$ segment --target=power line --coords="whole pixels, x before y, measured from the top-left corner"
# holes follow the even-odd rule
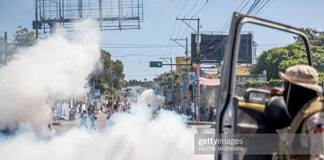
[[[140,56],[138,56],[138,60],[140,67],[144,72],[149,72],[147,71],[151,68],[147,68],[146,71],[142,65],[140,58]]]
[[[260,2],[260,0],[255,0],[247,12],[247,14],[249,14],[257,7]],[[218,46],[212,47],[214,48],[210,50],[208,54],[207,52],[207,56],[211,54],[221,48],[222,47],[220,46],[224,44],[226,39],[224,39]],[[245,4],[240,10],[241,11],[245,8],[250,1],[251,0],[248,0]],[[214,38],[211,40],[210,40],[206,46],[207,46],[213,41],[217,38],[216,37]],[[223,28],[227,25],[228,21],[229,23],[230,17],[222,28],[223,31]],[[241,7],[245,0],[239,5],[238,9],[239,8]],[[208,49],[206,48],[205,48],[203,49]],[[261,3],[262,5],[262,2]]]
[[[195,3],[189,11],[184,17],[186,17],[196,8],[199,1],[200,0],[196,0],[196,2]]]
[[[200,9],[194,14],[193,14],[192,18],[196,16],[198,14],[204,9],[208,2],[208,0],[206,0],[206,1]]]
[[[267,6],[267,5],[270,1],[271,0],[267,0],[265,4],[258,10],[255,12],[255,16],[256,15],[260,12],[261,13],[260,11],[263,9],[266,9],[263,7]]]
[[[184,37],[187,32],[189,27],[187,26],[185,31],[183,33],[181,37],[181,38],[178,39],[184,39]],[[179,47],[177,44],[176,50],[171,54],[175,54]],[[191,25],[191,21],[190,20],[189,25]],[[177,39],[177,38],[176,37],[176,39]]]
[[[188,0],[186,0],[183,6],[177,16],[177,17],[180,16],[180,15],[184,9],[187,4]]]
[[[207,56],[211,54],[215,51],[216,51],[221,48],[221,47],[225,42],[226,39],[224,39],[219,45],[212,48],[209,52],[208,54],[207,52]],[[250,0],[247,1],[245,0],[243,0],[239,5],[236,10],[236,11],[240,9],[241,12],[247,5],[250,1]],[[222,25],[221,32],[224,32],[225,28],[230,21],[231,19],[231,17],[229,17],[223,26]],[[215,39],[216,41],[216,36],[210,40],[207,44],[206,46],[209,46]],[[205,50],[209,48],[205,47],[203,48],[201,48],[201,50]],[[244,3],[246,1],[245,5]],[[243,8],[242,6],[243,4]]]
[[[259,4],[254,7],[253,11],[250,12],[250,15],[253,16],[254,16],[255,11],[259,10],[263,3],[264,2],[266,1],[264,0],[259,0]]]
[[[242,11],[247,5],[250,1],[251,0],[248,0],[242,8],[241,9],[242,4],[247,0],[243,0],[240,4],[235,11],[242,12]],[[226,27],[230,21],[231,20],[231,16],[230,16],[220,30],[223,31],[224,31]],[[238,9],[241,8],[240,10]]]
[[[255,0],[248,11],[247,12],[246,14],[249,15],[255,8],[258,4],[259,4],[260,0]]]
[[[161,56],[170,55],[174,55],[172,54],[164,54],[150,55],[135,54],[128,54],[126,55],[111,55],[111,57],[123,57],[136,56],[151,57]]]
[[[186,26],[186,28],[181,37],[182,38],[178,38],[180,33],[181,32],[183,23],[181,23],[180,29],[179,29],[177,34],[175,38],[173,39],[183,39],[183,38],[187,32],[188,28],[188,26]],[[201,8],[197,10],[198,11],[194,13],[192,17],[196,16],[198,14],[204,9],[207,4],[208,0],[206,0],[206,1],[202,6]],[[196,1],[192,7],[189,11],[184,17],[186,17],[196,8],[199,1],[200,0],[196,0]],[[167,53],[170,53],[175,54],[177,51],[179,47],[177,46],[173,46],[175,47],[172,47],[170,51]],[[178,18],[187,4],[187,0],[177,16]],[[171,35],[170,39],[174,38]],[[190,21],[189,23],[191,23]]]
[[[170,38],[168,39],[171,39],[173,36],[175,28],[177,22],[178,21],[174,20],[174,23]],[[188,0],[186,0],[186,1],[183,6],[181,10],[180,11],[177,16],[178,16],[182,13],[183,9],[187,6]],[[170,40],[168,40],[167,47],[165,49],[163,53],[166,53],[169,47],[170,41]],[[173,47],[172,48],[173,50]]]
[[[174,22],[173,28],[171,34],[171,38],[173,36],[175,27],[176,25],[176,19]],[[164,51],[163,53],[166,53],[167,49],[169,48],[170,40],[168,40],[167,46]]]
[[[137,43],[101,43],[101,45],[110,45],[117,46],[115,45],[119,46],[117,45],[126,46],[124,45],[128,46],[130,45],[133,46],[166,46],[168,45],[160,44],[146,43],[141,44]]]
[[[112,47],[107,46],[103,46],[100,48],[164,48],[167,46],[110,46]],[[171,45],[175,47],[176,46],[178,45]]]
[[[177,34],[175,39],[178,39],[178,37],[181,31],[183,24],[182,22],[180,25],[180,28]],[[172,52],[174,47],[172,47],[169,53],[171,53]],[[172,38],[171,36],[170,40]],[[177,47],[177,46],[176,45],[176,47]]]
[[[181,37],[182,38],[178,38],[180,33],[182,29],[183,24],[182,22],[179,30],[175,38],[173,39],[183,39],[184,35],[187,31],[188,30],[188,26],[186,26],[186,28]],[[189,11],[184,17],[186,17],[196,8],[199,1],[200,0],[196,0],[195,4],[193,6]],[[179,46],[176,46],[175,50],[172,49],[174,48],[173,46],[169,53],[175,54],[175,53],[178,49]],[[172,39],[172,36],[169,38]],[[178,17],[180,14],[177,16]]]

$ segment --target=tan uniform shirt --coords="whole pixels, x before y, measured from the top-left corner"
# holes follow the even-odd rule
[[[302,125],[301,132],[301,134],[307,134],[308,136],[307,135],[308,140],[307,141],[303,140],[301,140],[301,144],[305,147],[309,146],[309,150],[311,154],[310,156],[310,160],[324,160],[324,149],[323,145],[324,139],[324,112],[318,112],[313,115],[307,118]]]

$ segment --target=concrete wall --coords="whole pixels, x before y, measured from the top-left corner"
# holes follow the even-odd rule
[[[217,102],[220,95],[219,90],[220,90],[220,86],[203,86],[201,87],[204,91],[204,88],[206,88],[206,94],[202,95],[201,94],[200,103],[200,108],[201,106],[204,110],[205,109],[208,107],[212,106],[217,108],[218,106]],[[266,75],[242,75],[236,77],[236,84],[243,83],[245,83],[249,81],[266,81],[267,79]],[[237,86],[236,89],[236,95],[241,96],[243,96],[244,93],[247,88]],[[251,96],[252,97],[264,98],[265,97],[264,94],[256,94],[252,93]],[[263,87],[258,87],[261,89],[269,89],[265,86]]]

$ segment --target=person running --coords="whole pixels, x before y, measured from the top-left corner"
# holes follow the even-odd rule
[[[87,113],[84,109],[83,111],[80,115],[80,118],[81,120],[79,128],[81,128],[83,125],[87,130],[88,128],[88,126],[86,122],[87,120]]]
[[[89,117],[90,123],[90,131],[93,130],[95,131],[96,129],[95,124],[95,120],[96,122],[97,118],[94,113],[91,113]]]
[[[113,114],[118,113],[118,108],[120,108],[116,105],[114,105],[114,108],[110,111],[109,111],[107,116],[107,120],[110,119],[110,118]]]

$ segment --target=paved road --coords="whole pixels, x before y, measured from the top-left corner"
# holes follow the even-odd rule
[[[68,121],[68,117],[64,117],[65,120],[54,121],[52,127],[52,129],[58,132],[59,133],[67,131],[74,127],[79,127],[81,119],[79,118],[79,114],[76,114],[75,118],[77,119],[73,121]],[[96,115],[98,119],[95,121],[95,125],[98,131],[99,130],[104,129],[106,126],[106,114],[100,112]],[[89,119],[87,119],[87,123],[88,127],[90,127],[90,123]]]
[[[68,121],[68,117],[63,117],[67,120],[64,120],[54,121],[52,127],[53,130],[57,131],[58,134],[69,130],[74,127],[76,127],[78,128],[80,124],[80,121],[79,114],[76,114],[76,120],[72,121]],[[198,123],[191,122],[186,126],[191,128],[193,127],[197,128],[199,134],[200,133],[209,133],[211,134],[215,132],[214,125],[208,122]],[[107,124],[106,118],[106,114],[101,112],[100,112],[96,115],[98,119],[95,121],[95,125],[97,129],[97,130],[101,130],[105,128]],[[87,120],[88,127],[90,127],[90,122],[91,121]]]

